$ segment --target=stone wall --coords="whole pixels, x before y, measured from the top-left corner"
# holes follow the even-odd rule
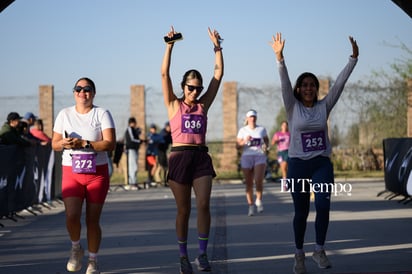
[[[346,171],[350,170],[365,171],[370,171],[383,170],[384,166],[384,161],[383,148],[364,148],[358,147],[360,148],[337,149],[333,148],[332,156],[331,158],[334,165],[335,170]]]
[[[216,169],[224,171],[236,170],[238,161],[237,156],[236,143],[236,139],[238,131],[238,127],[237,123],[238,119],[237,115],[238,111],[238,99],[237,82],[225,82],[223,85],[223,100],[222,104],[223,122],[223,146],[220,154],[216,157],[220,162],[216,165]],[[214,125],[209,125],[210,127]]]
[[[130,89],[130,116],[133,117],[137,120],[137,126],[141,128],[141,134],[140,138],[145,139],[147,134],[146,129],[146,119],[145,96],[145,85],[132,85]],[[141,171],[145,170],[145,158],[146,148],[144,144],[142,144],[139,150],[139,154],[138,169]],[[117,134],[124,134],[124,132],[120,132],[122,133]]]
[[[54,86],[52,85],[40,85],[39,88],[39,108],[38,117],[42,119],[44,127],[44,131],[48,136],[52,137],[53,132],[54,114]]]

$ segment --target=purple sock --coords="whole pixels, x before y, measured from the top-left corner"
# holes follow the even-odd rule
[[[208,240],[208,234],[199,233],[198,235],[199,249],[199,254],[205,254],[207,250]]]
[[[182,256],[186,256],[186,258],[188,254],[187,249],[187,238],[178,238],[178,242],[180,255],[182,258]]]

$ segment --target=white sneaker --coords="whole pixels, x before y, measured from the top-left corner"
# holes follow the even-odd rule
[[[72,247],[70,257],[67,263],[67,265],[66,267],[69,272],[76,272],[80,270],[82,266],[82,260],[84,255],[84,251],[82,247],[80,246],[76,247]]]
[[[257,208],[257,212],[259,213],[262,213],[263,211],[263,204],[261,200],[257,200],[256,199],[255,204]]]
[[[248,214],[248,216],[253,216],[255,212],[254,207],[254,205],[249,205]]]
[[[97,261],[95,260],[91,260],[89,259],[88,263],[88,267],[86,273],[87,274],[100,274],[100,272],[98,268]]]

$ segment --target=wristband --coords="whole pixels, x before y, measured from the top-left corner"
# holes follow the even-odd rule
[[[222,50],[224,48],[220,47],[216,47],[215,45],[214,50],[214,52],[217,52]]]

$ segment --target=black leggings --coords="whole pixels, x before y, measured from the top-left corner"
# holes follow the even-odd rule
[[[320,245],[324,245],[329,223],[329,219],[331,191],[331,187],[334,183],[333,166],[329,158],[320,156],[307,160],[303,160],[296,158],[288,158],[288,173],[287,177],[290,181],[292,198],[293,198],[295,215],[294,214],[293,224],[295,240],[295,245],[298,250],[303,248],[306,227],[310,208],[310,192],[311,186],[314,190],[316,214],[315,224],[316,238],[316,244]],[[323,184],[321,190],[318,184]]]

